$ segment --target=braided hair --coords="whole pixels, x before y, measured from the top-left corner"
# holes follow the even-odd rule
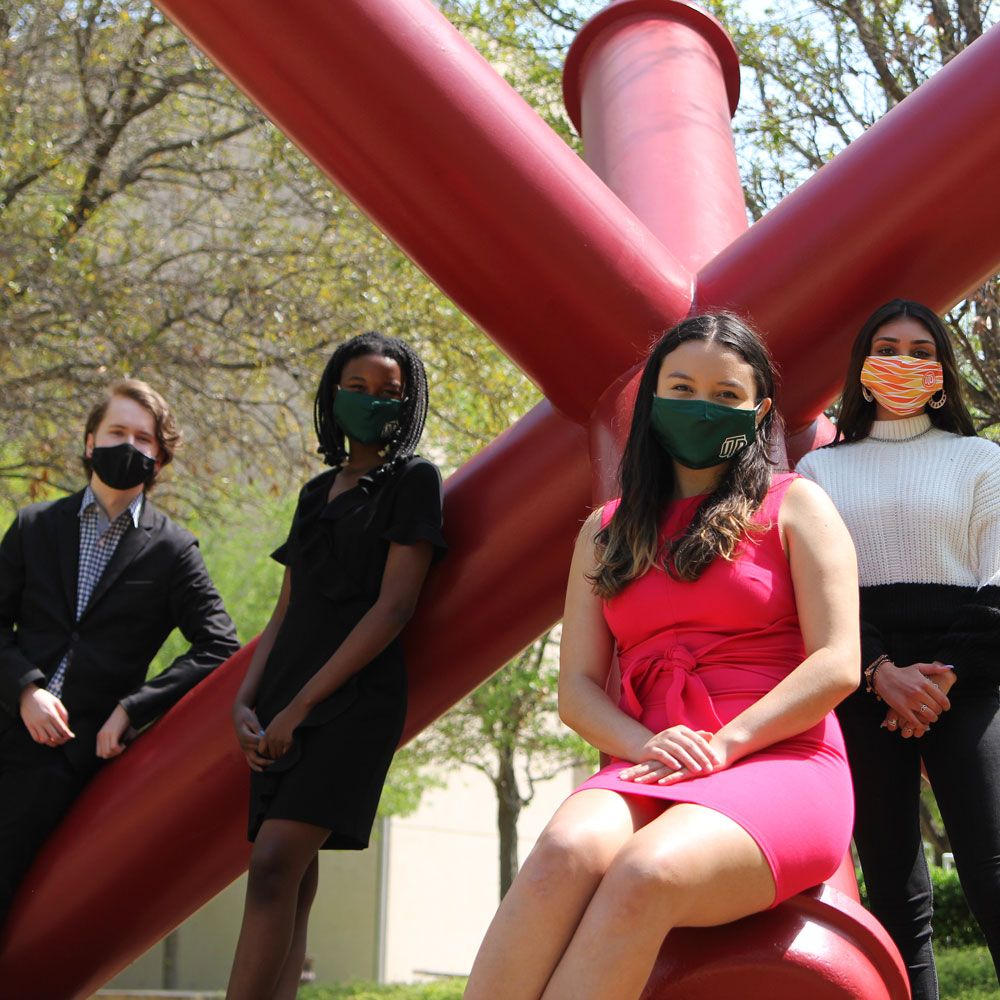
[[[383,447],[384,460],[370,475],[377,481],[390,478],[399,466],[413,455],[423,431],[428,407],[427,379],[423,364],[413,348],[400,339],[387,336],[377,331],[368,331],[341,344],[332,355],[322,375],[314,402],[314,424],[319,444],[318,452],[329,466],[341,465],[348,457],[345,433],[333,416],[333,400],[345,366],[352,359],[369,355],[376,355],[390,358],[399,364],[403,379],[405,395],[395,431]]]

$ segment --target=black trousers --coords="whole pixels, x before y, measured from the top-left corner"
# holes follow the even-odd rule
[[[868,892],[871,910],[893,938],[909,970],[913,1000],[937,1000],[939,993],[932,946],[932,887],[922,846],[919,819],[921,758],[925,765],[951,844],[960,880],[971,909],[985,935],[1000,981],[1000,688],[973,680],[965,687],[960,677],[949,693],[951,706],[921,739],[903,739],[899,733],[880,727],[888,707],[860,688],[838,708],[854,781],[856,814],[854,837]]]
[[[81,773],[68,762],[62,750],[38,745],[32,741],[21,721],[4,719],[0,739],[0,926],[4,922],[17,888],[37,852],[87,782],[90,775]]]

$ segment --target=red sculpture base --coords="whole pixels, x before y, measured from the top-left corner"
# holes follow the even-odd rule
[[[768,911],[719,927],[675,930],[666,940],[640,1000],[887,1000],[909,1000],[911,995],[905,968],[884,928],[854,899],[827,883],[797,896]]]

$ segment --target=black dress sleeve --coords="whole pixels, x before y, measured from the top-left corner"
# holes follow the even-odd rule
[[[295,510],[286,540],[270,554],[271,558],[282,565],[289,566],[293,560],[293,555],[302,514],[303,505],[309,503],[311,498],[322,489],[329,488],[326,484],[319,483],[328,473],[319,476],[305,484],[300,491]]]
[[[448,551],[442,533],[443,518],[442,511],[443,494],[441,476],[436,466],[424,459],[413,459],[402,472],[395,486],[392,510],[382,537],[388,541],[403,544],[413,544],[420,541],[429,541],[433,547],[433,562],[439,561]]]

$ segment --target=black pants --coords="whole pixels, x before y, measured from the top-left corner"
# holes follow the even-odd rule
[[[965,688],[960,678],[949,694],[951,706],[921,739],[903,739],[899,734],[880,727],[888,707],[862,689],[852,695],[837,709],[846,740],[855,790],[856,815],[854,837],[866,883],[871,910],[891,935],[908,967],[914,1000],[937,1000],[939,993],[931,941],[932,889],[921,840],[918,811],[922,757],[952,846],[961,883],[969,905],[985,936],[1000,980],[1000,690],[971,683]]]
[[[84,786],[89,776],[74,769],[59,748],[50,748],[34,744],[22,723],[18,719],[6,724],[0,734],[0,926],[4,922],[16,890],[37,852]]]

